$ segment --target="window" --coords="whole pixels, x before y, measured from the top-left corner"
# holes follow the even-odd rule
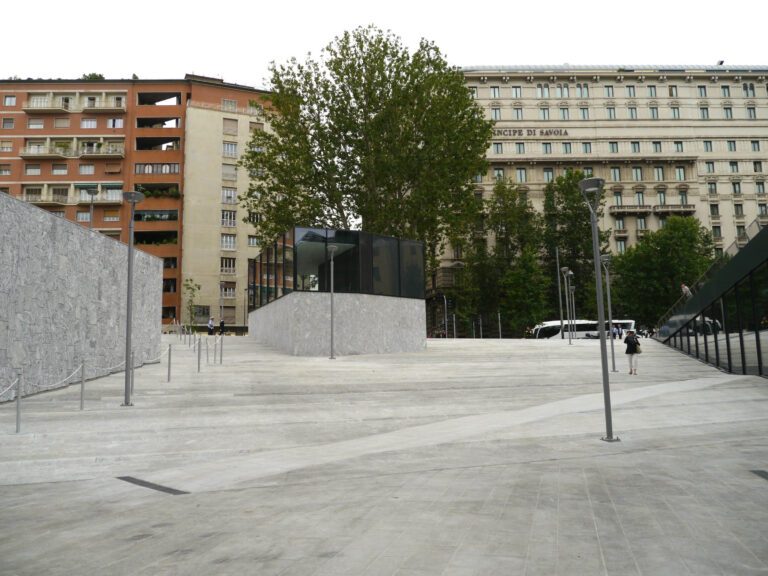
[[[582,143],[582,153],[586,154],[590,154],[592,151],[591,143],[589,142],[586,142]]]
[[[713,203],[715,204],[710,204],[710,215],[715,216],[719,216],[719,204]]]
[[[755,183],[756,191],[757,194],[765,194],[765,183],[761,181],[759,181]]]
[[[548,183],[552,182],[554,178],[553,168],[544,168],[543,173],[545,182]]]
[[[9,106],[7,107],[15,106],[16,104],[16,96],[14,95],[7,95],[5,96],[4,97],[4,106]]]
[[[115,209],[104,209],[103,221],[108,222],[114,222],[119,221],[119,210]]]
[[[618,153],[618,143],[616,142],[609,142],[609,149],[610,153]]]
[[[615,119],[615,108],[613,107],[607,107],[606,110],[606,118],[609,119]]]
[[[768,215],[768,205],[764,203],[760,203],[759,205],[758,203],[758,214],[762,216]]]
[[[699,112],[700,110],[700,119],[709,119],[709,111],[707,107],[700,107]]]
[[[657,97],[656,85],[650,85],[646,88],[648,88],[648,97],[654,98]]]
[[[699,98],[706,98],[707,96],[707,90],[705,85],[701,85],[697,86],[697,94]]]
[[[715,169],[714,168],[714,162],[705,162],[705,172],[708,173],[714,173]]]
[[[221,210],[221,226],[230,227],[235,227],[237,222],[236,221],[236,211],[230,210]]]
[[[502,154],[503,152],[503,144],[501,143],[493,143],[493,153],[496,154]]]
[[[732,119],[733,117],[732,108],[730,107],[724,107],[723,110],[723,117],[726,119]]]
[[[754,107],[747,107],[747,118],[750,119],[756,119],[756,108]]]
[[[561,108],[559,109],[560,115],[560,120],[569,120],[569,109],[567,108]]]
[[[676,153],[681,153],[684,151],[683,142],[681,141],[675,141],[674,144],[674,148]]]
[[[678,93],[677,86],[675,85],[670,85],[668,91],[669,97],[678,97]]]
[[[626,97],[629,98],[635,98],[635,86],[631,85],[627,85],[626,88]]]
[[[676,166],[675,169],[675,177],[676,181],[685,181],[686,179],[686,171],[684,166]]]
[[[237,174],[235,165],[227,164],[222,164],[222,179],[225,180],[233,180],[231,181],[237,180]]]
[[[222,149],[222,156],[230,158],[237,158],[237,142],[223,142]]]
[[[11,171],[10,164],[0,164],[0,175],[4,176],[8,176],[11,175]]]
[[[738,204],[734,204],[734,214],[737,216],[743,216],[744,214],[743,208],[743,204],[737,203]]]
[[[662,151],[662,143],[659,141],[654,141],[652,144],[654,154],[655,153],[661,153]]]
[[[511,88],[511,92],[512,98],[521,98],[521,87],[519,86],[512,86]]]
[[[549,89],[549,85],[547,84],[538,84],[537,87],[537,98],[549,98],[550,96]]]
[[[712,143],[712,141],[705,141],[703,142],[704,146],[704,151],[707,152],[712,152],[713,148]]]
[[[542,153],[545,154],[551,154],[552,152],[552,147],[551,143],[542,143]]]
[[[256,236],[248,236],[248,247],[259,247],[258,241]]]
[[[614,205],[617,206],[622,206],[622,193],[619,191],[615,191],[614,194]]]
[[[624,221],[622,217],[617,217],[616,220],[615,225],[617,230],[624,230],[625,228]]]
[[[576,87],[576,97],[579,98],[588,98],[589,96],[589,91],[588,84],[577,84]]]
[[[612,98],[614,97],[614,93],[613,86],[609,85],[608,85],[604,87],[604,94],[606,98]]]
[[[237,204],[237,190],[233,188],[222,188],[222,203],[229,204]]]
[[[79,222],[90,222],[90,212],[88,211],[78,211],[76,215],[76,221]]]
[[[732,161],[730,162],[729,163],[729,171],[732,173],[738,173],[739,171],[738,166],[738,162],[736,161]]]
[[[177,282],[175,278],[163,278],[163,293],[175,293],[177,286]]]
[[[494,180],[499,181],[504,179],[504,169],[502,168],[494,168],[493,170]]]
[[[585,166],[583,169],[584,176],[591,177],[594,175],[593,167]]]
[[[527,175],[526,168],[517,168],[516,171],[516,178],[518,183],[523,183],[527,182]]]
[[[79,174],[82,175],[94,175],[95,173],[95,165],[93,164],[80,164],[79,167]]]
[[[491,119],[495,121],[497,121],[501,120],[501,113],[500,108],[492,108],[491,111]]]
[[[97,119],[93,118],[82,118],[81,121],[81,129],[93,129],[97,128]]]
[[[515,144],[515,150],[517,154],[524,154],[525,152],[525,144],[521,142],[519,142]]]
[[[44,127],[44,122],[42,118],[29,118],[28,121],[28,129],[43,129]]]
[[[728,86],[721,86],[721,94],[723,98],[729,98],[730,96],[730,87]]]
[[[2,129],[13,129],[15,124],[14,119],[15,118],[3,118],[2,121]]]
[[[53,164],[52,167],[52,174],[55,175],[66,175],[68,172],[68,168],[67,164]]]
[[[490,89],[490,97],[493,98],[498,99],[500,96],[500,91],[498,86],[491,86]]]
[[[753,171],[757,173],[763,172],[762,171],[762,162],[760,161],[754,161],[753,164]]]
[[[565,141],[562,145],[562,150],[563,154],[571,154],[571,143]]]
[[[657,181],[664,181],[664,171],[663,167],[659,166],[655,166],[653,169],[654,173],[654,180]]]
[[[123,128],[124,126],[124,122],[123,118],[109,118],[107,121],[107,127],[109,128],[116,129]]]
[[[617,249],[617,253],[622,254],[626,253],[626,242],[624,239],[620,239],[616,241]]]
[[[680,117],[679,108],[677,107],[672,107],[671,110],[671,115],[672,119],[679,119]]]
[[[468,88],[470,92],[470,95],[472,99],[477,99],[478,97],[478,91],[477,87],[473,86],[468,87]]]
[[[582,120],[589,120],[589,109],[583,107],[579,109],[579,118]]]
[[[517,107],[513,109],[513,116],[514,120],[522,120],[523,118],[523,109],[519,107]]]
[[[26,164],[25,167],[25,175],[40,175],[41,171],[40,164]]]
[[[663,190],[659,190],[657,193],[657,203],[662,206],[666,205],[666,192]]]
[[[639,230],[644,230],[647,228],[646,219],[645,217],[638,217],[637,220],[637,226]]]
[[[610,170],[610,177],[611,181],[616,182],[622,181],[621,180],[620,171],[620,167],[611,167]]]
[[[708,181],[707,186],[708,193],[713,195],[717,194],[717,183],[715,182],[709,182]]]
[[[221,234],[221,245],[220,243],[221,250],[236,250],[236,235],[232,234]]]
[[[743,240],[747,238],[746,231],[746,229],[744,225],[738,225],[736,226],[737,232],[737,238]]]
[[[712,234],[713,238],[722,238],[721,227],[717,225],[716,226],[712,226]]]
[[[12,141],[0,141],[0,152],[12,152],[13,150],[13,145]]]
[[[634,142],[631,142],[631,152],[634,153],[640,153],[640,142],[636,141],[632,141]]]
[[[760,151],[760,145],[759,141],[751,141],[751,149],[753,152],[757,152]]]
[[[728,140],[727,143],[727,148],[729,152],[735,152],[736,150],[736,141],[732,140]]]
[[[628,118],[631,119],[637,119],[637,108],[635,107],[628,107]]]
[[[542,108],[538,111],[540,112],[539,116],[540,120],[549,120],[549,108]]]
[[[236,259],[229,257],[220,257],[220,273],[225,274],[236,274]]]
[[[222,99],[222,110],[229,111],[237,111],[237,107],[238,103],[236,100],[226,99]]]
[[[732,182],[732,193],[735,195],[740,195],[741,193],[741,189],[740,182]]]
[[[568,98],[569,96],[569,86],[566,84],[562,85],[558,84],[556,88],[556,97],[559,98]]]
[[[642,181],[642,167],[632,167],[633,182],[634,181]]]
[[[743,96],[746,97],[750,97],[754,98],[755,97],[755,93],[754,84],[750,83],[751,84],[744,83],[742,87],[743,89]]]
[[[71,122],[69,117],[63,118],[54,118],[54,128],[59,129],[69,129]]]
[[[650,107],[649,110],[650,118],[653,119],[658,119],[659,117],[658,107]]]
[[[660,229],[664,227],[666,221],[666,217],[664,216],[659,216],[658,221],[659,219],[659,227]]]

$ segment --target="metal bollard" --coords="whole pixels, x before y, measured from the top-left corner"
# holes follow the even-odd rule
[[[223,333],[221,336],[221,341],[219,349],[220,359],[220,364],[223,364]]]
[[[19,370],[17,382],[17,387],[16,394],[17,392],[16,413],[16,434],[20,433],[21,427],[21,405],[23,393],[23,385],[22,381],[23,377],[23,368]]]
[[[81,364],[81,372],[80,395],[80,411],[84,410],[84,395],[85,373],[85,360],[83,360]]]
[[[171,382],[171,360],[172,346],[173,345],[169,344],[168,351],[168,371],[167,382]]]
[[[197,370],[198,374],[200,372],[201,358],[201,351],[202,347],[201,343],[201,339],[202,338],[198,337],[197,344]]]
[[[218,343],[218,337],[214,336],[214,340],[213,357],[213,362],[215,365],[216,361],[217,353],[218,347],[217,349]]]
[[[210,339],[206,338],[206,363],[207,365],[210,364],[209,345],[209,340]]]

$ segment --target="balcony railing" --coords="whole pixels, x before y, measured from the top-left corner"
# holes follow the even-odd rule
[[[618,238],[624,238],[628,237],[629,233],[627,229],[618,229],[618,228],[614,230],[614,236]]]
[[[96,204],[122,204],[123,199],[122,194],[122,190],[116,189],[111,189],[102,191],[93,197],[93,202]],[[81,189],[80,194],[78,199],[78,203],[85,204],[90,204],[91,198],[88,193]]]
[[[652,207],[649,205],[642,204],[640,205],[633,205],[609,206],[609,214],[613,215],[630,214],[647,214],[652,212]]]
[[[77,156],[74,151],[74,150],[68,147],[38,145],[32,145],[21,148],[20,153],[20,157],[45,158],[73,158]]]
[[[82,109],[83,112],[92,112],[96,113],[101,112],[110,112],[112,113],[126,110],[125,100],[117,101],[107,98],[108,99],[85,100]]]
[[[124,157],[125,151],[123,146],[85,146],[80,149],[80,157]]]
[[[657,205],[653,207],[653,212],[656,214],[691,214],[695,213],[696,209],[695,205],[689,204],[672,204],[666,205]]]
[[[637,229],[636,234],[637,239],[642,239],[645,235],[647,231],[647,229]]]
[[[109,112],[114,113],[126,110],[126,99],[116,101],[110,98],[105,99],[99,98],[92,100],[85,100],[82,106],[76,105],[73,98],[66,100],[60,97],[53,98],[37,98],[22,102],[22,110],[29,112],[42,113],[80,112],[84,111],[96,113],[101,112]]]

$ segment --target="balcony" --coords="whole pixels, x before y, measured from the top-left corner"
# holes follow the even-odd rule
[[[124,146],[109,145],[105,146],[99,144],[95,146],[85,146],[80,149],[79,156],[83,158],[124,158],[125,154]]]
[[[122,204],[123,200],[122,194],[122,190],[116,189],[109,189],[101,191],[93,197],[93,203],[99,205]],[[78,204],[91,204],[91,197],[85,190],[81,188],[78,200]],[[95,183],[93,187],[97,187]]]
[[[56,113],[66,113],[75,111],[70,101],[62,98],[42,98],[38,97],[22,103],[22,110],[26,112],[38,114],[45,113],[49,114]]]
[[[615,229],[614,232],[614,236],[617,238],[626,238],[630,235],[627,229]]]
[[[645,229],[638,229],[636,232],[636,236],[638,240],[642,239],[646,234],[648,231]]]
[[[695,213],[696,209],[695,205],[689,204],[672,204],[666,205],[658,205],[653,207],[654,214],[661,214],[659,215],[671,214],[690,215]]]
[[[87,98],[82,109],[82,112],[87,113],[120,113],[126,111],[125,99],[111,98]]]
[[[32,145],[21,148],[19,153],[22,158],[45,159],[58,159],[73,158],[77,156],[71,148],[58,146]]]
[[[609,206],[609,214],[614,215],[623,215],[646,214],[650,214],[652,211],[652,206],[643,204],[641,205],[633,205]]]
[[[757,217],[758,223],[761,225],[768,225],[768,214],[759,214]]]

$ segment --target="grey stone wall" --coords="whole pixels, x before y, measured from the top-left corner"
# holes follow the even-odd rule
[[[85,360],[87,378],[106,373],[123,362],[125,353],[127,269],[127,245],[0,192],[0,391],[4,391],[15,378],[18,370],[23,369],[26,394],[48,389],[67,377]],[[160,356],[163,260],[135,249],[132,336],[136,365]],[[14,397],[13,390],[0,395],[0,402]]]
[[[423,300],[361,294],[334,294],[334,346],[336,355],[372,354],[420,351],[426,347],[426,323],[425,304]],[[257,341],[293,355],[304,356],[330,356],[330,294],[317,292],[293,292],[249,314],[249,336]]]

